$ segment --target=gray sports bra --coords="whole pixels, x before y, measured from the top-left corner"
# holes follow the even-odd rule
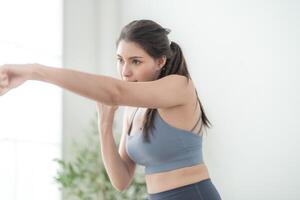
[[[192,166],[198,164],[203,163],[202,148],[202,135],[197,135],[193,132],[176,128],[170,125],[163,120],[156,110],[154,118],[154,127],[149,135],[150,143],[144,142],[143,137],[142,130],[138,130],[137,132],[127,135],[126,142],[126,149],[127,153],[132,160],[138,164],[145,166],[145,174],[149,174],[172,170],[185,167]],[[200,116],[196,124],[192,130],[194,129],[200,120]]]

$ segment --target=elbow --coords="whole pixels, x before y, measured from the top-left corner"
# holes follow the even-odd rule
[[[128,188],[128,184],[112,184],[115,189],[119,192],[123,192]]]
[[[126,189],[130,186],[132,179],[124,178],[122,179],[120,179],[115,181],[111,181],[112,185],[117,191],[122,192],[126,190],[128,190]]]
[[[120,187],[117,188],[116,186],[115,189],[119,192],[123,192],[128,188],[126,187],[118,188]]]

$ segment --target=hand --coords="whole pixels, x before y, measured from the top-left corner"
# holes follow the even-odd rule
[[[33,70],[32,69],[33,64],[8,64],[0,66],[0,96],[4,95],[6,93],[10,90],[17,87],[22,84],[26,81],[29,80],[30,76],[31,75]]]
[[[98,120],[99,131],[109,129],[107,128],[112,128],[114,117],[114,113],[118,108],[117,104],[116,106],[112,106],[104,104],[100,102],[97,102],[97,106]]]

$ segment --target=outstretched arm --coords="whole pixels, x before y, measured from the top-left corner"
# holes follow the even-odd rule
[[[187,104],[194,93],[194,87],[192,81],[187,82],[187,78],[185,76],[172,74],[157,80],[141,82],[129,82],[120,80],[112,77],[101,75],[96,75],[69,69],[48,67],[40,64],[29,64],[27,65],[5,65],[0,68],[0,95],[2,95],[11,89],[21,84],[27,80],[36,80],[50,83],[71,91],[80,95],[108,105],[115,105],[152,108],[167,108]]]
[[[121,80],[116,79],[112,77],[102,75],[98,75],[81,72],[69,69],[48,67],[41,65],[35,66],[33,72],[32,76],[32,80],[44,81],[61,87],[78,94],[85,97],[104,103],[108,105],[117,105],[115,101],[117,94],[117,85]]]
[[[116,90],[116,86],[121,80],[116,79],[112,77],[101,75],[96,75],[63,68],[58,68],[50,67],[39,64],[28,64],[24,65],[5,65],[0,68],[0,96],[12,89],[20,85],[28,80],[33,80],[47,82],[68,90],[93,100],[100,101],[108,105],[115,105]]]

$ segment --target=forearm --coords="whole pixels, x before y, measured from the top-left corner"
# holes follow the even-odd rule
[[[110,179],[113,186],[120,191],[124,190],[130,182],[130,178],[128,170],[125,163],[122,160],[117,150],[117,147],[113,137],[112,130],[110,129],[102,129],[101,133],[99,133],[101,148],[101,152],[104,165]]]
[[[77,71],[69,69],[61,68],[48,67],[43,65],[35,65],[32,69],[32,73],[29,79],[34,80],[46,82],[56,85],[60,87],[68,90],[80,95],[96,101],[104,103],[108,105],[115,105],[116,99],[118,95],[117,85],[120,80],[108,76],[100,75],[96,75]]]

